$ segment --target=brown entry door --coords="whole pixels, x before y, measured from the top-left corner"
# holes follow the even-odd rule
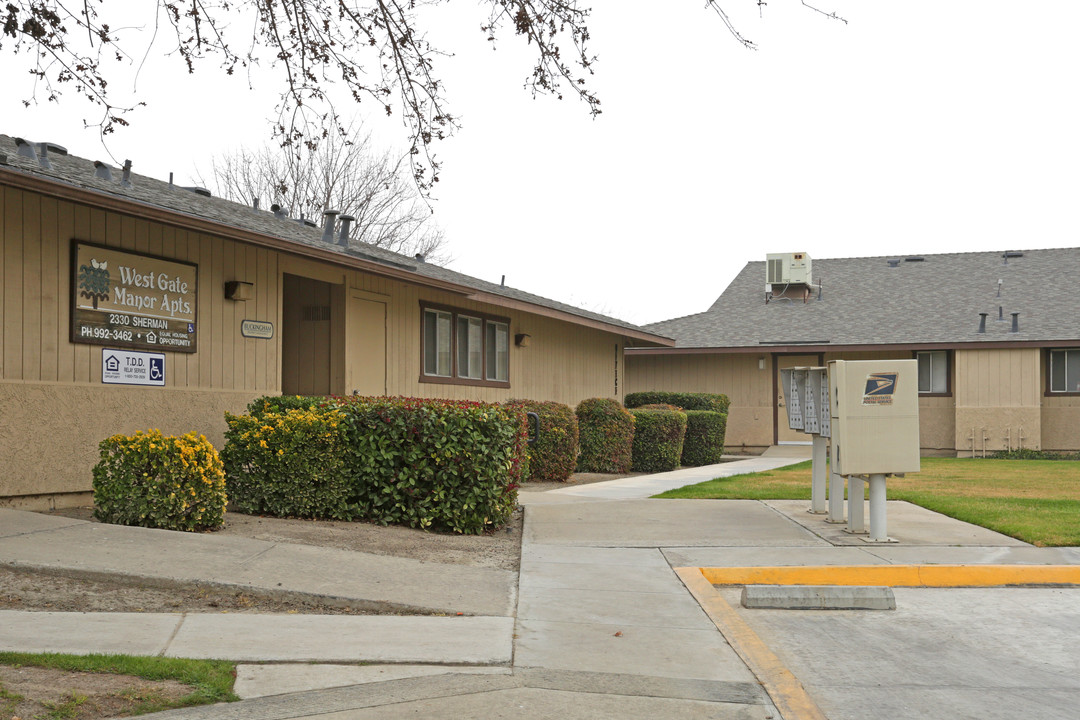
[[[285,274],[283,280],[282,335],[282,393],[290,395],[331,395],[331,285],[317,280]]]
[[[780,381],[779,369],[794,367],[811,367],[819,365],[819,356],[815,355],[792,355],[780,356],[776,358],[776,385],[777,391],[776,404],[777,408],[776,417],[776,441],[781,444],[792,443],[808,444],[812,443],[812,437],[797,430],[793,430],[788,427],[786,412],[786,389]]]
[[[346,347],[346,383],[348,392],[364,396],[378,396],[386,393],[387,301],[354,291],[349,298]]]

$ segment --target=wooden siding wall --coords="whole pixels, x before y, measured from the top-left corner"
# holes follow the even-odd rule
[[[9,470],[0,480],[0,498],[54,496],[88,491],[98,441],[110,435],[157,427],[169,435],[196,430],[221,447],[225,428],[224,411],[240,412],[254,396],[280,393],[283,352],[282,293],[285,273],[331,284],[330,391],[345,394],[347,347],[364,339],[346,337],[349,290],[368,293],[386,303],[386,388],[387,394],[499,401],[516,397],[574,404],[590,396],[622,398],[626,385],[622,335],[470,300],[464,296],[374,276],[163,224],[2,186],[0,192],[0,400],[4,424],[0,437],[0,459]],[[166,352],[166,387],[136,388],[101,384],[102,346],[70,342],[71,239],[198,264],[197,353]],[[530,348],[510,347],[510,389],[420,383],[421,301],[510,318],[510,334],[531,334]],[[244,319],[273,322],[276,332],[272,340],[244,338],[239,329]],[[244,302],[224,300],[224,283],[233,280],[254,283],[254,299]],[[65,440],[64,452],[41,453],[42,441],[61,437]]]
[[[165,352],[168,387],[225,391],[274,392],[278,387],[278,342],[243,338],[238,330],[242,319],[269,320],[279,325],[279,275],[276,253],[205,235],[0,186],[0,215],[3,219],[0,246],[2,265],[0,303],[3,327],[0,333],[0,381],[80,383],[101,383],[101,346],[70,342],[71,243],[72,238],[198,264],[198,353]],[[227,280],[247,281],[255,284],[255,299],[245,302],[225,301],[222,288]]]
[[[727,394],[731,402],[725,444],[731,449],[763,449],[773,444],[772,358],[769,354],[751,354],[662,356],[658,355],[627,356],[628,380],[627,393],[654,390],[717,393]],[[759,369],[760,357],[765,357],[765,369]]]
[[[1043,391],[1041,351],[1035,348],[989,350],[957,350],[954,354],[955,361],[956,449],[962,456],[1005,449],[1011,444],[1015,446],[1021,437],[1027,438],[1024,447],[1041,448],[1042,395]]]

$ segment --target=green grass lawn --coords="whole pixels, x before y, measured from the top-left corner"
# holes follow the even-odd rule
[[[1080,546],[1080,461],[922,458],[921,472],[888,479],[888,499],[908,501],[937,512],[996,531],[1039,546]],[[658,498],[709,499],[810,499],[811,463],[808,461],[781,469],[717,479],[659,494]]]

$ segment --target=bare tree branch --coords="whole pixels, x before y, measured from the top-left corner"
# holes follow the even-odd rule
[[[324,211],[332,209],[355,218],[351,238],[354,247],[366,243],[408,255],[423,254],[429,262],[448,262],[443,231],[434,222],[431,210],[417,191],[408,171],[407,158],[375,150],[370,136],[361,132],[361,128],[333,128],[323,142],[311,147],[301,145],[299,153],[266,146],[254,151],[242,149],[213,160],[210,176],[216,195],[249,205],[257,199],[264,209],[275,203],[292,217],[304,217],[319,221]]]

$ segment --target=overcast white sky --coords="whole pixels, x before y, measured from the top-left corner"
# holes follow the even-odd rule
[[[448,235],[452,269],[496,282],[505,274],[509,285],[640,324],[704,311],[745,264],[770,252],[806,251],[814,258],[1077,246],[1080,187],[1080,97],[1078,91],[1080,3],[1052,0],[1041,3],[820,0],[850,22],[831,21],[791,0],[772,0],[762,11],[750,0],[727,3],[740,30],[760,45],[756,52],[742,49],[716,17],[696,0],[593,0],[592,47],[600,59],[594,83],[605,112],[595,121],[577,100],[532,99],[521,87],[531,65],[508,35],[493,54],[478,28],[484,17],[473,3],[454,2],[429,15],[431,38],[457,54],[439,65],[464,128],[438,151],[445,165],[434,208]],[[257,90],[249,93],[245,78],[223,79],[210,63],[195,75],[159,70],[165,62],[152,56],[138,81],[138,98],[148,103],[108,143],[115,160],[132,159],[136,172],[186,184],[218,153],[264,142],[275,98],[271,77],[256,78]],[[23,89],[8,71],[0,104],[0,132],[59,143],[82,157],[109,159],[95,132],[82,126],[95,112],[69,92],[63,103],[22,108]],[[401,127],[375,118],[370,125],[386,142],[398,142]]]

